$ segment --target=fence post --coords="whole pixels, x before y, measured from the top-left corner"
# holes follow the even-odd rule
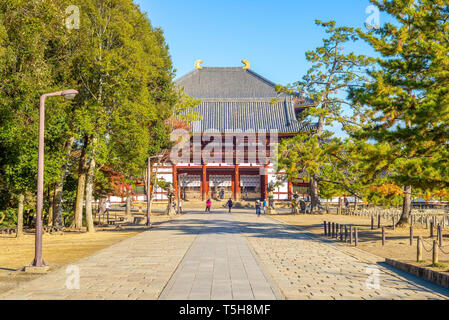
[[[328,222],[328,237],[332,236],[331,235],[331,222]]]
[[[337,223],[336,222],[336,226],[335,237],[334,238],[338,239],[339,228],[339,224]]]
[[[332,226],[332,238],[334,238],[335,232],[335,224],[333,221]]]
[[[394,231],[396,226],[396,222],[395,219],[396,221],[394,214],[392,218],[393,222],[393,229]]]
[[[442,247],[442,237],[443,239],[442,232],[442,227],[439,223],[438,228],[438,235],[439,247]]]
[[[324,235],[327,236],[327,223],[328,222],[324,221]]]
[[[439,262],[438,250],[439,250],[437,243],[437,242],[435,239],[433,242],[433,249],[432,262],[434,266]]]
[[[342,243],[343,239],[343,225],[340,225],[340,240]]]
[[[430,221],[430,237],[433,238],[434,236],[434,226],[433,221]]]
[[[382,227],[382,246],[385,246],[386,237],[385,236],[385,227]]]
[[[418,237],[417,248],[417,262],[419,262],[423,260],[423,242],[422,242],[423,240],[421,236]]]
[[[345,225],[345,239],[344,237],[345,241],[344,239],[345,243],[346,243],[348,239],[348,227],[349,226]]]
[[[374,230],[374,217],[375,216],[371,215],[371,230]]]
[[[413,226],[410,226],[410,246],[414,245],[413,244]]]
[[[358,229],[359,228],[355,227],[355,246],[358,246]]]
[[[353,241],[353,227],[354,226],[350,225],[349,230],[349,237],[350,245],[352,245]]]
[[[382,215],[378,214],[378,230],[381,226],[381,216]]]

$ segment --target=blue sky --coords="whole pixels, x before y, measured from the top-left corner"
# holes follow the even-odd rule
[[[194,69],[194,61],[199,59],[204,60],[203,66],[240,66],[243,59],[250,60],[252,70],[278,84],[289,84],[301,79],[309,67],[305,59],[305,52],[313,49],[320,45],[325,35],[322,28],[315,25],[315,18],[323,21],[336,20],[336,24],[362,28],[369,15],[365,11],[370,4],[369,0],[277,0],[248,0],[244,1],[232,0],[221,1],[209,0],[134,0],[148,16],[153,25],[163,29],[178,78]],[[361,41],[347,49],[364,54],[371,54],[370,48]],[[384,22],[381,14],[380,23]]]

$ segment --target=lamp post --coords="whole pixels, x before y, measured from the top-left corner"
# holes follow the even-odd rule
[[[31,266],[39,268],[46,266],[42,256],[42,233],[43,229],[42,222],[43,197],[44,181],[44,142],[45,120],[45,100],[47,97],[62,96],[67,99],[73,99],[78,93],[78,91],[72,89],[69,90],[45,94],[40,97],[39,126],[39,140],[38,163],[38,172],[37,195],[36,223],[35,242],[35,257]]]
[[[151,159],[158,158],[159,162],[162,157],[162,155],[158,155],[156,156],[151,156],[148,158],[147,177],[147,214],[147,219],[146,226],[150,227],[151,225],[151,217],[150,219],[151,213],[151,206],[152,202],[151,191],[151,164]],[[157,177],[157,171],[156,173],[156,179]]]
[[[179,215],[180,213],[180,200],[182,197],[181,193],[182,191],[182,185],[180,185],[184,183],[184,177],[187,176],[187,173],[183,173],[178,176],[178,184],[177,201],[177,210]]]

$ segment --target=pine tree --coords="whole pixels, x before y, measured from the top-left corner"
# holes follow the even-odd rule
[[[436,25],[446,24],[440,32],[447,27],[447,22],[436,22],[441,16],[434,16],[435,10],[439,12],[447,11],[448,4],[437,0],[422,1],[408,0],[372,0],[371,2],[396,19],[396,24],[387,23],[379,29],[369,32],[358,31],[359,35],[374,48],[381,57],[377,59],[377,66],[370,71],[371,81],[360,89],[354,89],[351,95],[354,101],[367,107],[365,112],[368,116],[369,122],[355,136],[361,139],[366,139],[377,146],[365,145],[365,160],[369,165],[369,174],[374,178],[380,175],[386,176],[395,184],[404,186],[403,211],[399,224],[407,224],[411,211],[412,187],[425,189],[435,187],[429,181],[442,179],[440,162],[443,158],[444,149],[447,144],[447,136],[443,136],[447,126],[447,103],[441,97],[447,90],[447,86],[440,88],[443,83],[438,75],[444,64],[441,60],[447,61],[447,40],[444,48],[436,48],[435,41],[444,46],[441,41],[442,33],[434,34]],[[437,53],[446,52],[446,58],[436,57]],[[436,139],[440,135],[440,139]]]
[[[310,180],[311,208],[312,213],[317,204],[318,198],[318,181],[323,180],[322,169],[332,161],[323,150],[330,149],[338,149],[337,145],[331,146],[337,140],[331,139],[332,134],[324,129],[326,125],[331,126],[339,122],[345,131],[352,132],[357,124],[354,120],[358,113],[357,106],[352,104],[345,96],[350,88],[361,86],[365,80],[365,68],[372,63],[372,59],[368,57],[345,52],[344,45],[358,39],[354,29],[347,27],[337,27],[335,21],[323,22],[317,20],[316,24],[325,28],[328,37],[323,40],[323,45],[306,53],[306,59],[313,64],[302,80],[288,87],[278,87],[279,91],[291,93],[298,92],[314,101],[314,106],[308,108],[301,113],[300,121],[314,121],[318,118],[318,126],[315,132],[302,133],[303,137],[296,137],[292,140],[284,143],[284,152],[280,152],[282,167],[291,173],[297,171],[298,175],[305,174],[305,178]],[[355,113],[350,116],[345,116],[343,110],[344,106],[350,106]],[[296,145],[301,145],[302,150],[300,148],[287,150],[291,144]],[[286,158],[292,156],[296,149],[295,157],[297,164]],[[302,151],[307,149],[307,153]]]

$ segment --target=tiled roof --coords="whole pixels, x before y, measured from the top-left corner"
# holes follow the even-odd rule
[[[195,70],[176,81],[180,86],[185,88],[185,93],[190,96],[200,99],[205,98],[271,98],[278,96],[275,88],[275,84],[254,72],[250,70],[245,70],[241,68],[222,68],[206,67],[200,70]]]
[[[192,123],[192,129],[193,133],[210,132],[217,131],[222,133],[229,132],[251,131],[260,132],[269,132],[274,130],[280,133],[296,133],[315,129],[317,125],[301,124],[297,121],[291,99],[285,98],[272,104],[271,100],[263,99],[233,99],[211,100],[203,100],[201,104],[193,110],[203,119]]]
[[[275,130],[280,133],[295,133],[316,129],[316,124],[301,124],[297,121],[294,108],[311,102],[307,99],[303,99],[299,105],[294,95],[283,94],[279,95],[276,91],[275,84],[254,72],[248,69],[236,68],[216,68],[207,67],[195,70],[177,80],[177,84],[184,88],[184,92],[189,96],[199,99],[202,103],[193,110],[203,119],[192,123],[192,132],[197,133],[212,131],[227,132],[235,132],[252,130],[258,132],[268,132]],[[276,103],[272,103],[273,99],[276,99]]]

